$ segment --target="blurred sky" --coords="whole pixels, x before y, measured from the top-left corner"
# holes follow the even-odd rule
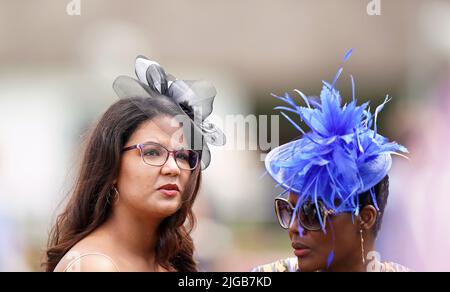
[[[59,207],[70,188],[79,158],[84,133],[117,98],[110,86],[118,75],[134,75],[134,58],[141,54],[157,61],[169,72],[182,79],[205,79],[214,83],[218,92],[215,104],[215,115],[220,119],[230,114],[277,114],[271,109],[278,103],[269,94],[282,94],[297,88],[309,95],[319,95],[322,79],[331,80],[348,48],[354,48],[354,54],[345,66],[344,77],[338,84],[347,97],[350,91],[348,73],[355,75],[358,99],[371,100],[374,108],[388,93],[393,99],[381,116],[382,133],[410,148],[410,161],[395,158],[391,178],[391,193],[379,242],[381,257],[407,265],[416,270],[450,270],[450,264],[442,260],[450,257],[450,213],[446,210],[449,203],[450,89],[450,0],[381,0],[381,16],[369,16],[367,11],[368,0],[229,0],[172,0],[156,1],[80,0],[81,15],[69,16],[66,11],[69,0],[0,1],[0,270],[38,271],[48,232]],[[278,227],[273,212],[273,199],[280,191],[268,177],[260,178],[264,171],[259,152],[214,148],[211,167],[205,172],[203,188],[196,207],[200,222],[194,236],[202,266],[211,271],[245,271],[256,265],[292,255],[287,234]],[[280,142],[286,142],[297,134],[281,121]]]

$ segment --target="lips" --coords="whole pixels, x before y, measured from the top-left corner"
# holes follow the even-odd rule
[[[162,186],[158,189],[161,190],[174,190],[179,191],[179,189],[178,185],[174,184],[167,184]]]
[[[298,257],[303,257],[310,253],[311,252],[311,248],[299,242],[294,242],[293,241],[292,246],[294,249],[294,254]]]
[[[167,184],[158,188],[158,190],[164,194],[164,195],[169,196],[173,196],[177,195],[180,191],[178,185],[174,184]]]

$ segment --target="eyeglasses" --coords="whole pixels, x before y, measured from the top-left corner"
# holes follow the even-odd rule
[[[199,164],[199,154],[192,150],[186,150],[184,149],[180,150],[170,151],[163,146],[157,143],[151,142],[146,142],[148,143],[138,144],[127,147],[122,150],[123,152],[135,149],[139,149],[141,157],[144,163],[153,166],[163,166],[168,160],[170,154],[172,153],[176,162],[177,166],[181,169],[186,170],[192,170],[196,169]]]
[[[302,204],[296,212],[297,219],[302,228],[311,231],[317,231],[322,229],[321,221],[319,217],[318,209],[320,211],[320,215],[324,226],[325,226],[327,217],[330,215],[335,215],[335,210],[327,210],[323,203],[320,201],[318,201],[318,207],[313,201],[307,201]],[[291,203],[287,199],[281,198],[275,198],[275,212],[277,216],[279,223],[283,229],[288,229],[292,225],[294,218],[294,213],[295,209]]]

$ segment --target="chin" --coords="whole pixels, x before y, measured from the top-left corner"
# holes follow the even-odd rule
[[[322,269],[318,263],[312,259],[310,258],[298,258],[298,262],[299,270],[302,272],[315,272],[321,270],[323,270]]]
[[[156,212],[161,218],[165,218],[174,215],[180,208],[180,203],[178,200],[174,201],[158,201],[155,205],[151,207],[152,212]]]

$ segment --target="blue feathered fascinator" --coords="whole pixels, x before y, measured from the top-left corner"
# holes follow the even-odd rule
[[[284,97],[273,95],[288,105],[275,107],[302,134],[302,138],[281,146],[271,151],[266,158],[265,164],[268,172],[278,184],[282,186],[286,192],[293,192],[299,195],[299,202],[310,200],[316,203],[320,200],[329,208],[337,212],[353,212],[357,216],[359,212],[359,194],[370,190],[376,208],[375,194],[373,187],[381,181],[387,174],[391,167],[392,161],[391,154],[407,153],[407,149],[399,144],[392,142],[377,132],[377,117],[389,100],[388,96],[376,109],[373,115],[370,111],[369,103],[358,105],[355,96],[355,82],[351,75],[352,91],[352,102],[342,105],[342,99],[335,86],[343,70],[342,66],[338,71],[332,83],[323,81],[323,88],[320,95],[320,101],[315,100],[295,89],[306,106],[299,106],[287,92]],[[286,113],[292,113],[297,116],[309,127],[310,131],[306,132],[291,118]],[[352,49],[345,55],[343,63],[350,57]]]

